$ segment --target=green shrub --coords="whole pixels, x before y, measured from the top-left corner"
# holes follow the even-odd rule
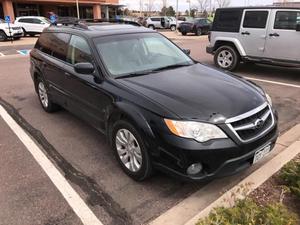
[[[243,200],[237,200],[236,205],[232,207],[228,208],[220,207],[215,209],[210,213],[208,217],[199,221],[196,225],[297,225],[297,218],[295,214],[289,212],[286,207],[279,203],[266,205],[267,206],[258,206],[253,200],[249,199],[245,199]]]
[[[298,159],[291,162],[290,162],[284,166],[280,173],[280,177],[283,179],[290,191],[300,198],[300,159]]]

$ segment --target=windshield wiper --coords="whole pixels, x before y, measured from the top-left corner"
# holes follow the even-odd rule
[[[153,72],[153,70],[146,70],[148,71],[135,72],[119,76],[114,79],[120,79],[133,77],[147,75]]]
[[[194,64],[186,63],[181,63],[179,64],[175,64],[159,68],[153,70],[153,72],[155,72],[165,70],[178,68],[188,66],[190,66]]]

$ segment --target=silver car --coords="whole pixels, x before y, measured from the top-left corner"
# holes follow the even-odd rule
[[[209,36],[210,43],[206,50],[209,53],[213,54],[216,66],[231,71],[237,68],[240,62],[253,62],[286,66],[300,67],[300,39],[300,8],[295,8],[255,7],[249,7],[247,8],[223,8],[217,9],[214,20],[211,32]]]
[[[161,28],[168,29],[172,29],[170,30],[175,31],[176,29],[176,19],[175,21],[172,19],[166,16],[154,16],[152,17],[148,17],[145,22],[145,26],[151,29],[163,29]]]

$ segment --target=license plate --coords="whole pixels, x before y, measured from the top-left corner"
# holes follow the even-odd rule
[[[254,158],[253,160],[253,164],[257,163],[259,161],[267,155],[271,150],[271,145],[268,145],[263,148],[255,152]]]

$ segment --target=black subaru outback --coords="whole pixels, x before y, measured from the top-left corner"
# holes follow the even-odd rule
[[[100,23],[85,23],[51,26],[42,33],[31,53],[31,73],[41,105],[46,112],[53,112],[63,107],[86,121],[105,134],[121,167],[127,175],[136,180],[143,180],[150,176],[153,170],[157,169],[186,180],[205,180],[210,178],[232,174],[246,168],[255,163],[272,150],[277,137],[277,116],[269,96],[258,86],[240,77],[224,73],[201,64],[190,58],[187,51],[181,49],[161,34],[149,29],[126,24]]]

